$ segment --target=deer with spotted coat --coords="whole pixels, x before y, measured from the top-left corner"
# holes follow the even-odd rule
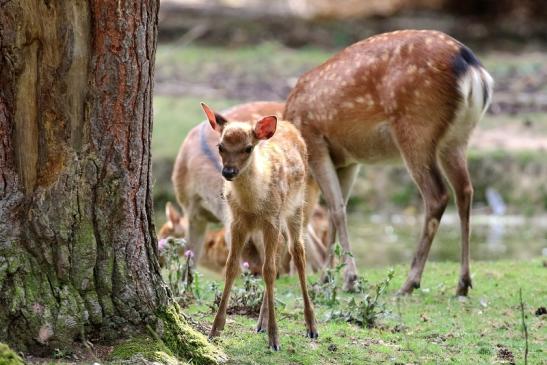
[[[244,244],[252,234],[261,233],[265,250],[262,276],[266,286],[257,326],[257,331],[268,330],[269,346],[276,351],[280,349],[274,307],[274,286],[276,274],[276,258],[278,249],[284,238],[288,239],[289,250],[298,273],[304,304],[304,313],[308,336],[316,339],[317,333],[313,307],[308,295],[306,280],[306,262],[303,238],[303,227],[307,224],[304,210],[307,176],[307,157],[306,146],[297,129],[291,123],[280,121],[274,116],[268,116],[256,121],[229,121],[204,104],[201,105],[213,129],[220,134],[219,152],[222,160],[222,174],[225,179],[224,188],[227,210],[227,225],[230,250],[225,271],[225,284],[219,308],[210,333],[210,337],[218,336],[225,324],[227,307],[232,286],[239,269],[238,261]]]
[[[454,192],[461,224],[461,266],[457,288],[457,295],[466,295],[472,285],[469,264],[469,221],[473,190],[467,166],[466,151],[470,134],[490,104],[494,81],[473,53],[463,44],[441,32],[424,30],[405,30],[374,36],[352,45],[301,77],[288,97],[283,118],[293,122],[301,132],[308,149],[310,171],[319,185],[329,209],[333,228],[337,232],[341,246],[347,253],[351,252],[346,219],[346,205],[361,163],[383,163],[394,160],[403,160],[422,196],[425,208],[425,222],[408,277],[399,292],[407,294],[418,288],[431,245],[449,198],[443,176],[448,180]],[[357,278],[355,262],[349,253],[345,258],[345,289],[352,289]]]

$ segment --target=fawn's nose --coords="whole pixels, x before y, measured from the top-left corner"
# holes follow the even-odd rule
[[[235,177],[238,173],[239,172],[237,168],[228,166],[224,166],[222,170],[222,174],[224,178],[230,181]]]

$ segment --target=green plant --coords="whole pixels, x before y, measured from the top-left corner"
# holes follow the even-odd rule
[[[197,299],[201,299],[200,276],[195,270],[194,254],[193,251],[186,249],[186,241],[183,239],[176,239],[169,237],[165,242],[161,242],[162,250],[162,254],[165,263],[164,278],[168,284],[175,298],[180,305],[185,307]]]
[[[227,314],[238,314],[252,316],[259,316],[264,290],[259,282],[259,278],[252,275],[248,268],[248,264],[244,262],[242,275],[243,281],[243,287],[235,286],[232,290],[231,299],[227,309]],[[221,301],[222,293],[218,284],[214,282],[210,284],[209,289],[214,292],[214,299],[213,303],[210,307],[212,312],[216,312]]]
[[[339,304],[339,293],[341,289],[341,273],[345,265],[343,258],[347,255],[351,255],[351,253],[344,253],[339,242],[333,246],[333,254],[337,262],[339,262],[335,267],[326,269],[320,281],[311,284],[310,296],[313,302],[327,305],[329,307],[334,307]]]
[[[334,319],[341,319],[351,323],[354,323],[360,326],[370,328],[375,326],[376,322],[379,317],[388,313],[385,302],[382,298],[394,276],[394,270],[390,269],[385,278],[375,285],[371,285],[363,278],[359,278],[358,292],[358,296],[353,296],[342,310],[332,312],[330,317]]]

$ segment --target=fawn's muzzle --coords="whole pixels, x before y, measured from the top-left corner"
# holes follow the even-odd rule
[[[222,174],[225,179],[231,181],[238,173],[239,172],[237,168],[233,167],[229,167],[225,166],[222,170]]]

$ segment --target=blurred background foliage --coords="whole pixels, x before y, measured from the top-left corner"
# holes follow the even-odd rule
[[[153,151],[154,195],[158,226],[164,222],[163,207],[166,201],[175,201],[170,180],[174,159],[181,143],[188,131],[204,119],[198,103],[203,100],[218,110],[243,102],[258,100],[283,100],[301,74],[326,60],[338,50],[354,42],[374,34],[400,29],[437,29],[445,32],[470,46],[492,74],[496,82],[493,105],[473,135],[470,145],[470,167],[475,187],[472,257],[490,259],[510,257],[528,258],[538,256],[547,245],[547,66],[547,6],[540,0],[367,0],[276,0],[162,0],[160,8],[159,39],[155,76]],[[403,166],[363,166],[350,203],[350,231],[358,262],[375,265],[408,261],[420,227],[421,199]],[[458,260],[459,223],[452,207],[447,213],[432,252],[433,259]]]

